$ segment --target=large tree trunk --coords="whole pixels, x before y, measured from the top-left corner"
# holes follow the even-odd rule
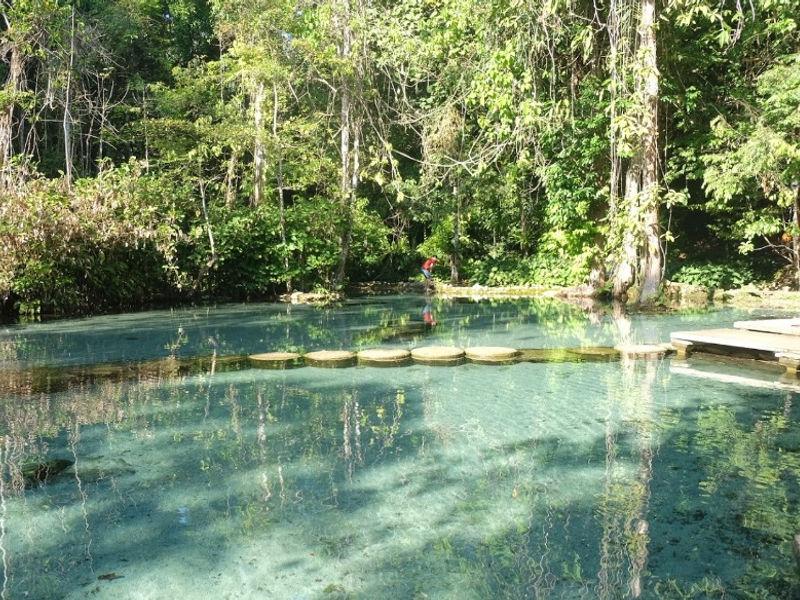
[[[614,296],[619,299],[628,298],[643,303],[651,301],[658,293],[663,273],[663,254],[660,240],[658,188],[658,100],[659,78],[656,59],[655,16],[655,0],[641,0],[641,10],[638,28],[638,47],[634,67],[636,71],[633,94],[637,99],[638,117],[643,127],[625,176],[624,210],[617,208],[617,212],[626,215],[618,226],[623,227],[621,255],[614,277]],[[636,298],[629,298],[632,288]]]
[[[256,86],[253,96],[254,120],[255,133],[253,167],[254,165],[254,181],[253,202],[255,206],[260,205],[263,200],[264,194],[264,177],[266,158],[266,154],[263,136],[263,107],[265,99],[265,86],[263,82],[259,82]]]
[[[642,142],[641,209],[645,240],[642,257],[643,261],[641,294],[639,300],[643,303],[651,301],[659,292],[663,271],[663,254],[661,244],[659,220],[658,175],[658,110],[659,76],[656,51],[655,18],[655,0],[641,0],[641,17],[639,30],[641,63],[643,68],[642,78],[645,131]]]

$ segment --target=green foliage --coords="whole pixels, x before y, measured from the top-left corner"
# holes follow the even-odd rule
[[[33,309],[42,307],[48,310],[103,309],[138,305],[153,300],[166,290],[168,274],[163,267],[173,261],[172,241],[177,234],[170,211],[170,198],[162,192],[161,203],[153,203],[150,195],[154,190],[136,162],[132,162],[117,168],[104,170],[95,178],[77,181],[72,191],[65,192],[56,181],[33,177],[13,195],[6,195],[0,211],[0,282],[16,294],[22,303]]]
[[[612,16],[632,25],[640,8],[635,0],[609,5],[463,0],[358,1],[345,18],[342,3],[326,0],[297,7],[289,0],[176,0],[167,4],[146,0],[12,2],[2,9],[7,21],[0,107],[11,118],[10,129],[0,126],[10,145],[11,162],[4,166],[1,232],[0,296],[12,291],[30,306],[62,311],[134,305],[159,299],[252,298],[334,284],[345,241],[351,241],[345,275],[352,280],[416,277],[420,256],[439,255],[441,276],[452,263],[470,283],[576,285],[601,266],[613,270],[627,237],[642,237],[643,225],[612,202],[611,165],[621,165],[620,186],[643,132],[639,97],[633,92],[641,75],[633,31],[612,51],[608,25]],[[797,14],[789,0],[755,0],[746,11],[734,3],[680,0],[659,5],[660,178],[660,233],[669,257],[682,257],[665,271],[676,281],[732,286],[768,277],[778,260],[800,260],[800,231],[793,213],[800,187],[800,52]],[[351,147],[359,146],[354,193],[343,195],[341,141],[343,97],[351,98]],[[765,270],[726,257],[763,248],[775,251]],[[67,147],[71,145],[75,178],[66,182]],[[344,52],[344,32],[350,34],[351,52]]]
[[[733,125],[723,118],[714,119],[712,130],[713,151],[705,156],[707,167],[704,176],[705,186],[710,195],[710,208],[718,211],[735,210],[738,216],[729,233],[740,241],[740,251],[746,253],[758,248],[769,248],[788,258],[789,262],[796,264],[800,257],[797,246],[789,243],[800,234],[796,214],[800,208],[800,107],[800,54],[788,57],[759,76],[757,82],[756,108],[752,115]]]
[[[536,255],[531,257],[515,256],[496,259],[470,259],[465,265],[465,277],[469,282],[492,286],[525,285],[560,286],[570,286],[579,284],[585,280],[589,269],[588,263],[579,256],[575,257],[566,256],[561,258],[547,254]]]
[[[711,289],[721,288],[726,289],[738,288],[755,283],[759,280],[752,266],[740,261],[730,261],[726,263],[696,262],[684,263],[670,275],[669,279],[676,282],[704,286]]]

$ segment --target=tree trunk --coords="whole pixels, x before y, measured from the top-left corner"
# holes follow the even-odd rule
[[[259,82],[256,87],[253,96],[255,137],[254,146],[254,181],[253,204],[256,206],[260,205],[263,199],[264,191],[264,177],[266,153],[264,145],[263,132],[263,106],[265,98],[265,87],[263,82]]]
[[[639,182],[641,170],[638,161],[634,158],[628,168],[625,180],[625,195],[623,203],[625,210],[623,211],[624,217],[621,256],[614,275],[613,295],[615,299],[622,300],[627,298],[630,288],[634,285],[638,260],[638,248],[639,200]]]
[[[225,201],[227,209],[233,209],[235,205],[236,195],[236,187],[235,183],[236,175],[237,156],[236,149],[232,147],[230,153],[226,174],[225,183],[226,188],[225,195]]]
[[[207,182],[204,177],[202,170],[202,165],[199,165],[198,170],[198,182],[201,200],[201,204],[204,220],[206,226],[209,243],[209,247],[211,255],[207,265],[208,269],[212,267],[217,263],[217,256],[215,242],[208,212],[206,194],[206,190]]]
[[[656,58],[655,17],[655,0],[641,0],[641,11],[638,29],[638,48],[634,66],[636,70],[634,95],[638,100],[638,117],[644,126],[625,176],[624,210],[616,209],[618,213],[627,215],[625,220],[617,225],[623,228],[621,255],[614,277],[614,297],[620,299],[626,298],[640,302],[649,302],[658,294],[663,272],[663,253],[661,248],[658,205],[658,99],[659,77]],[[628,298],[633,287],[636,298]]]
[[[529,255],[528,232],[527,203],[525,195],[520,195],[520,218],[519,222],[520,228],[520,248],[522,255],[527,257]]]
[[[641,16],[639,32],[641,57],[643,70],[642,78],[645,131],[642,142],[641,209],[645,240],[643,254],[642,284],[639,301],[645,303],[654,299],[659,292],[663,271],[663,254],[661,246],[659,219],[658,180],[658,110],[659,76],[656,51],[655,16],[655,0],[641,0]]]
[[[73,151],[72,128],[71,99],[72,75],[74,66],[75,50],[75,10],[73,6],[71,14],[70,47],[69,62],[65,91],[65,95],[62,127],[63,125],[64,146],[65,176],[67,187],[70,188],[73,180]]]
[[[342,92],[340,147],[341,159],[340,202],[344,219],[340,236],[340,258],[335,281],[338,288],[344,281],[349,253],[350,238],[352,229],[351,216],[352,191],[351,187],[352,181],[350,170],[351,157],[350,140],[350,114],[351,110],[349,92],[345,87]]]
[[[147,103],[146,94],[147,87],[144,85],[142,94],[143,110],[143,123],[144,141],[145,163],[145,171],[149,173],[149,167],[150,163],[149,158],[149,142],[147,125],[148,121]]]
[[[282,153],[280,149],[278,133],[279,101],[277,83],[273,83],[273,135],[274,147],[277,154],[277,167],[276,180],[279,204],[280,234],[283,256],[284,275],[286,276],[286,293],[292,293],[292,280],[289,274],[289,253],[287,247],[285,207]]]
[[[795,272],[795,276],[798,289],[800,289],[800,185],[795,185],[795,196],[793,210],[794,231],[792,233],[792,253],[793,265]]]
[[[460,247],[461,225],[461,213],[462,207],[461,198],[459,193],[458,186],[454,186],[453,191],[455,202],[455,208],[452,243],[452,251],[450,263],[451,269],[451,284],[456,285],[460,280],[460,275],[459,271],[460,265]]]
[[[353,184],[357,175],[352,169],[353,159],[351,145],[352,121],[352,104],[350,84],[349,78],[345,77],[341,85],[341,103],[340,118],[341,122],[340,145],[341,158],[340,201],[344,219],[340,236],[340,258],[335,280],[336,287],[341,287],[344,283],[350,247],[352,232],[352,208],[353,196],[355,189]],[[341,0],[339,15],[342,39],[339,51],[340,58],[347,62],[350,58],[352,47],[352,33],[350,23],[350,0]]]
[[[5,172],[13,155],[15,98],[5,110],[0,113],[0,167],[3,171],[5,180]],[[11,56],[9,62],[8,75],[4,89],[13,97],[21,91],[23,86],[25,63],[23,55],[19,48],[13,46],[10,51]]]

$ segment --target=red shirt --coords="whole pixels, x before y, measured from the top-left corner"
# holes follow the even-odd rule
[[[423,263],[422,268],[428,271],[430,271],[434,265],[438,262],[436,258],[429,258]]]

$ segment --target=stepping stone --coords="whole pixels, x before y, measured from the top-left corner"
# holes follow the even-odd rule
[[[577,355],[564,348],[544,348],[542,349],[525,349],[521,350],[519,359],[522,361],[536,363],[546,363],[577,362],[581,359]]]
[[[664,355],[673,351],[673,347],[669,344],[622,344],[614,347],[618,352],[624,356],[629,357],[637,357],[652,358]]]
[[[307,364],[311,366],[331,368],[354,366],[356,360],[356,355],[354,352],[341,350],[337,351],[332,351],[324,350],[307,353],[304,357]]]
[[[302,365],[302,358],[300,354],[291,352],[270,352],[250,355],[249,360],[254,364],[260,367],[277,369],[284,368],[289,368]]]
[[[786,375],[793,377],[797,377],[800,370],[800,354],[796,353],[776,353],[776,356],[780,365],[786,367]]]
[[[570,353],[575,355],[583,361],[608,361],[618,359],[621,352],[614,348],[608,347],[586,347],[584,348],[579,348],[569,349]]]
[[[473,362],[484,364],[500,364],[513,362],[519,357],[520,353],[517,349],[508,347],[487,347],[472,347],[465,350],[466,357]]]
[[[359,363],[374,366],[397,366],[405,364],[410,360],[411,354],[408,350],[402,349],[372,349],[360,351],[357,355]]]
[[[411,357],[418,363],[433,365],[452,365],[461,363],[465,354],[463,349],[451,346],[429,346],[425,347],[416,348],[411,351]]]

